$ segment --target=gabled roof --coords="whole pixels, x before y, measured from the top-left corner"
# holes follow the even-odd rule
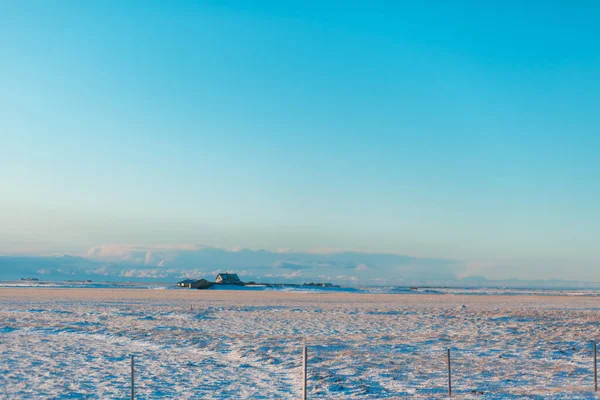
[[[184,280],[177,283],[183,284],[181,283],[191,283],[196,281],[196,279],[186,279]]]
[[[237,274],[233,273],[221,273],[216,276],[220,276],[225,279],[226,278],[235,278],[239,279]]]

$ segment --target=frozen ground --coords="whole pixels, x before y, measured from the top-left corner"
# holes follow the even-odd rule
[[[446,390],[446,347],[452,348],[454,393],[460,398],[594,398],[590,339],[598,338],[600,323],[600,297],[434,295],[329,293],[331,294],[216,291],[58,289],[5,289],[0,289],[0,398],[13,399],[46,398],[127,398],[129,389],[129,353],[136,354],[138,398],[216,399],[233,398],[299,398],[301,391],[301,349],[305,342],[309,347],[309,398],[444,398]]]

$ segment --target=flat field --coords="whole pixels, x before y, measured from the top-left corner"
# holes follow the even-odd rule
[[[95,398],[128,398],[130,387],[130,353],[135,355],[136,394],[139,399],[171,398],[182,399],[300,398],[302,379],[302,346],[308,346],[308,398],[445,398],[447,389],[446,349],[451,348],[453,393],[457,398],[594,398],[592,340],[600,337],[600,298],[591,296],[523,296],[400,294],[309,293],[128,289],[42,289],[4,288],[0,290],[0,399],[50,398],[55,399]]]

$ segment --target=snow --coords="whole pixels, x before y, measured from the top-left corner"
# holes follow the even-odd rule
[[[593,398],[593,363],[590,340],[597,338],[600,325],[600,300],[594,297],[419,295],[277,293],[240,291],[184,292],[180,291],[132,290],[137,296],[95,295],[77,298],[30,289],[3,289],[0,294],[0,398],[127,398],[129,391],[129,354],[135,354],[137,398],[217,399],[234,398],[300,398],[302,345],[308,345],[309,398],[444,398],[447,389],[446,348],[451,348],[453,392],[461,398]],[[12,297],[9,290],[28,293]]]

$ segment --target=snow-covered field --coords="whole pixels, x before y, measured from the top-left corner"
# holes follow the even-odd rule
[[[452,348],[453,392],[460,398],[593,398],[593,362],[590,340],[600,337],[600,297],[500,296],[409,294],[295,293],[236,291],[49,289],[0,288],[0,398],[13,399],[48,398],[126,398],[129,394],[129,353],[136,355],[136,382],[138,398],[216,399],[231,398],[299,398],[301,394],[301,358],[304,342],[309,346],[309,398],[443,398],[446,392],[446,348]]]

